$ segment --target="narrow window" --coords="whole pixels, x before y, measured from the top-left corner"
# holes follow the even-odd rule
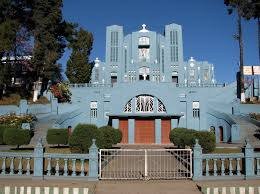
[[[162,73],[164,73],[164,49],[162,49]]]
[[[200,118],[200,110],[199,101],[193,101],[192,107],[193,109],[193,118]]]
[[[125,59],[124,57],[125,61],[124,60],[125,63],[125,74],[127,71],[127,50],[125,48],[124,53],[124,55]]]
[[[172,76],[172,82],[174,83],[178,83],[178,76]]]
[[[90,106],[90,117],[93,118],[97,118],[97,101],[91,101]]]
[[[111,49],[110,58],[110,62],[118,62],[118,51],[119,53],[118,48],[119,41],[118,38],[118,32],[114,31],[112,32],[111,33],[111,47],[110,51]]]

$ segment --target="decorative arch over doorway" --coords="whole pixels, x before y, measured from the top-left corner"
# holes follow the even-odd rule
[[[151,95],[145,94],[140,95],[136,96],[128,101],[125,105],[123,111],[126,113],[167,113],[166,108],[162,101],[156,97]]]

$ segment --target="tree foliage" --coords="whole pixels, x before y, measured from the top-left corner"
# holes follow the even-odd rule
[[[81,28],[77,31],[76,31],[74,36],[70,43],[69,47],[73,50],[70,57],[67,63],[67,67],[66,74],[71,84],[72,83],[86,83],[90,81],[92,66],[89,60],[89,56],[92,49],[93,41],[93,37],[92,33],[89,32]]]
[[[21,66],[26,67],[26,74],[22,75],[23,83],[21,91],[31,91],[34,82],[41,80],[42,82],[41,93],[47,89],[48,81],[50,80],[54,83],[60,82],[62,78],[60,65],[56,63],[60,59],[69,43],[75,47],[81,40],[85,45],[86,41],[81,39],[75,42],[75,34],[77,25],[66,21],[63,18],[62,12],[63,0],[0,0],[0,59],[5,57],[5,61],[0,60],[0,98],[5,91],[13,87],[11,84],[11,79],[19,75],[17,66]],[[16,60],[20,56],[24,56],[27,55],[33,56],[31,60]],[[89,48],[87,54],[89,55],[92,45],[92,35],[89,41],[91,45],[87,42]],[[10,62],[10,57],[14,57],[16,59]]]
[[[260,19],[260,0],[224,0],[225,5],[228,7],[228,11],[230,15],[235,9],[238,13],[239,17],[242,17],[246,19],[247,20],[253,19],[257,19],[258,31],[258,40],[259,62],[260,60]]]
[[[228,10],[230,14],[236,9],[243,18],[248,19],[255,18],[255,19],[260,17],[260,1],[258,0],[224,0],[225,5],[228,6]]]

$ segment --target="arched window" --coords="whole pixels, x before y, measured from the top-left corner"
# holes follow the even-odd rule
[[[156,111],[159,113],[166,113],[166,109],[162,101],[155,97],[150,95],[140,95],[133,98],[126,103],[124,107],[124,112],[127,113],[132,112],[133,110],[137,113],[152,113]],[[134,101],[135,103],[135,107],[132,108],[133,104]],[[155,105],[157,101],[157,108]]]

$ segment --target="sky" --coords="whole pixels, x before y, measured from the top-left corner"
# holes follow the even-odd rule
[[[146,24],[148,30],[157,32],[163,34],[164,26],[171,23],[176,23],[182,26],[183,32],[184,60],[187,61],[191,56],[200,61],[207,61],[215,65],[215,77],[219,83],[230,83],[235,80],[235,72],[238,70],[239,52],[238,42],[233,37],[237,30],[236,15],[228,15],[224,0],[137,0],[64,0],[63,7],[63,11],[64,19],[71,22],[75,22],[85,29],[93,33],[94,37],[93,49],[90,56],[92,60],[97,57],[103,61],[105,57],[105,40],[106,26],[117,24],[123,26],[125,35],[141,29],[141,24]],[[257,38],[257,29],[256,20],[250,21],[243,21],[244,61],[244,65],[254,65],[259,64]],[[70,53],[67,49],[60,61],[65,69]]]

